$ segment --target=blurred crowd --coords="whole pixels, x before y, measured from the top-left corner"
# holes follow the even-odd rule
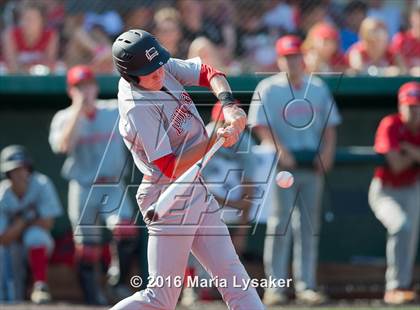
[[[420,3],[415,0],[390,1],[384,0],[214,0],[210,1],[190,0],[127,0],[122,3],[115,0],[104,1],[60,0],[0,0],[0,10],[2,17],[0,28],[2,34],[0,60],[0,74],[28,73],[38,75],[54,73],[61,74],[74,64],[87,64],[93,67],[96,73],[110,74],[114,73],[111,56],[111,43],[124,30],[138,28],[146,30],[154,34],[170,52],[173,57],[188,58],[199,56],[207,63],[232,75],[254,72],[271,72],[277,69],[275,43],[280,36],[287,34],[296,34],[305,40],[303,47],[307,72],[345,72],[350,75],[359,74],[394,76],[399,75],[420,75]]]

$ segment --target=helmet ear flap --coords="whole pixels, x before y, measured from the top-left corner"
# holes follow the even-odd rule
[[[130,83],[135,83],[136,85],[140,82],[140,78],[133,75],[130,75],[125,73],[121,73],[121,75],[124,79]]]

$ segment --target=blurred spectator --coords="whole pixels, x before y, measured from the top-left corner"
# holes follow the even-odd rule
[[[121,19],[115,11],[108,11],[101,14],[92,12],[88,12],[79,16],[75,15],[68,19],[66,26],[66,33],[68,37],[67,45],[64,54],[64,59],[67,67],[71,67],[77,64],[85,64],[91,66],[95,73],[112,73],[114,69],[112,59],[111,51],[112,37],[118,34],[122,31],[123,27]]]
[[[387,236],[386,255],[387,261],[385,302],[393,305],[409,303],[415,301],[415,293],[412,287],[413,270],[419,236],[420,216],[420,116],[420,82],[408,82],[401,87],[398,94],[398,113],[386,116],[380,123],[376,133],[375,144],[375,151],[385,156],[386,162],[383,166],[377,167],[369,191],[369,203],[376,217],[387,229]]]
[[[147,31],[151,31],[153,27],[154,3],[157,1],[149,0],[144,0],[140,1],[136,0],[126,0],[122,2],[120,0],[118,5],[123,7],[122,17],[125,23],[125,30],[134,29],[142,29]]]
[[[55,30],[46,27],[45,8],[42,4],[34,1],[24,1],[19,8],[18,26],[8,27],[4,34],[2,46],[7,69],[11,73],[22,73],[33,72],[33,70],[40,67],[36,65],[41,65],[45,66],[42,71],[44,74],[54,70],[57,62],[58,46],[58,36]]]
[[[391,37],[400,30],[401,24],[401,12],[399,4],[393,3],[395,1],[389,1],[385,2],[384,0],[369,0],[369,4],[370,6],[367,12],[367,16],[370,17],[381,20],[386,26],[386,28]]]
[[[291,33],[295,31],[297,27],[298,18],[297,13],[298,13],[297,8],[291,5],[285,0],[278,1],[270,1],[271,7],[269,7],[262,17],[262,23],[266,26],[271,29],[273,28],[277,29],[279,34]]]
[[[395,57],[391,51],[389,44],[389,36],[385,25],[382,21],[368,17],[362,22],[359,33],[360,41],[351,46],[348,52],[349,65],[352,70],[357,73],[369,74],[373,76],[378,75],[395,75],[399,73],[399,69],[397,65],[399,62],[397,57]]]
[[[301,37],[305,37],[311,27],[317,23],[322,22],[329,22],[330,18],[328,15],[328,8],[326,4],[325,0],[304,0],[299,3],[299,10],[298,17],[299,33]]]
[[[410,24],[410,28],[404,32],[397,33],[393,38],[391,46],[393,53],[400,56],[403,62],[404,66],[404,73],[410,73],[415,76],[420,76],[420,2],[415,3],[412,8],[410,12],[410,16],[409,20]]]
[[[358,34],[362,21],[365,19],[367,11],[367,6],[364,1],[358,0],[353,0],[348,3],[344,9],[343,14],[344,23],[342,27],[340,32],[341,42],[341,48],[343,52],[347,51],[349,47],[355,43],[359,40]]]
[[[267,225],[264,253],[264,262],[266,275],[278,279],[288,279],[290,254],[293,239],[293,272],[296,297],[299,302],[315,305],[325,302],[326,298],[318,289],[316,277],[322,194],[324,181],[323,175],[333,168],[336,140],[336,126],[342,121],[327,85],[318,77],[305,74],[303,57],[301,51],[301,41],[297,36],[287,35],[279,39],[276,44],[280,73],[264,79],[257,85],[249,111],[248,121],[263,144],[273,145],[279,153],[278,169],[292,171],[296,184],[286,189],[279,189]],[[287,302],[286,288],[270,287],[265,291],[264,300],[266,305],[279,305]],[[294,151],[305,150],[314,154],[313,165],[301,166],[296,162]]]
[[[233,4],[233,0],[215,0],[211,1],[203,1],[204,15],[204,19],[208,20],[212,23],[219,29],[222,36],[222,41],[219,43],[215,42],[220,54],[221,54],[224,65],[227,66],[234,60],[234,53],[236,46],[236,36],[237,38],[236,28],[234,24],[235,20],[235,8]]]
[[[307,72],[311,73],[314,72],[344,72],[347,68],[347,62],[340,50],[340,40],[338,31],[335,26],[327,23],[318,23],[311,28],[302,47],[303,49],[306,67]]]
[[[177,0],[177,6],[180,13],[184,28],[183,31],[183,36],[187,42],[192,42],[195,38],[202,37],[202,36],[208,38],[213,44],[220,45],[225,44],[223,34],[220,28],[216,25],[215,21],[211,20],[205,16],[204,11],[203,2],[196,0]]]
[[[1,173],[6,174],[6,179],[0,182],[0,277],[1,281],[0,292],[0,301],[5,300],[11,302],[23,299],[25,295],[24,290],[24,273],[27,268],[23,265],[26,260],[29,264],[33,286],[31,297],[32,302],[39,304],[51,301],[51,297],[47,283],[47,270],[49,257],[53,250],[54,242],[49,230],[53,227],[55,218],[61,215],[62,207],[53,184],[47,176],[35,171],[30,156],[24,147],[19,145],[12,145],[3,149],[0,156]],[[3,279],[7,279],[7,285],[3,286]],[[19,249],[21,244],[24,249]]]
[[[179,13],[175,8],[166,7],[157,11],[154,16],[154,34],[158,40],[170,53],[172,57],[177,58],[185,58],[186,54],[186,47],[182,45],[181,38],[182,40],[182,27]]]
[[[205,37],[198,37],[192,41],[188,51],[188,58],[200,57],[202,62],[211,66],[219,70],[227,71],[223,63],[221,55],[215,44],[213,44],[210,40]]]
[[[276,54],[274,46],[277,36],[271,36],[267,27],[262,23],[262,17],[264,11],[262,6],[255,6],[255,2],[249,2],[247,1],[237,5],[236,23],[237,25],[237,46],[236,53],[240,60],[241,64],[241,70],[247,72],[271,72],[276,70]]]

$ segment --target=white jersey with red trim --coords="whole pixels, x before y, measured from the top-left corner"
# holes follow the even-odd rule
[[[62,170],[63,176],[69,180],[76,180],[82,184],[92,184],[97,176],[97,178],[119,179],[123,175],[123,170],[127,160],[127,155],[121,138],[117,130],[118,119],[117,100],[98,100],[95,105],[96,109],[95,115],[91,118],[82,115],[77,126],[76,139],[74,149],[68,154]],[[63,130],[67,123],[73,112],[70,107],[57,112],[52,121],[50,131],[49,140],[51,147],[54,152],[59,152],[59,147]]]
[[[126,145],[132,154],[135,164],[142,173],[155,179],[160,178],[164,179],[158,167],[154,165],[153,161],[169,154],[179,155],[183,151],[203,141],[207,136],[205,126],[189,94],[185,91],[184,86],[198,86],[200,80],[201,62],[200,58],[185,60],[172,58],[163,66],[165,73],[162,91],[145,91],[121,78],[119,84],[118,100],[120,115],[119,129]]]

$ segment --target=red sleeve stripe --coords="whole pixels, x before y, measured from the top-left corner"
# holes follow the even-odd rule
[[[174,154],[169,154],[153,161],[153,165],[154,163],[164,175],[170,178],[172,178],[174,172],[176,160],[176,158]]]
[[[202,64],[201,67],[199,80],[199,84],[200,86],[210,88],[210,81],[214,76],[219,75],[226,76],[225,73],[221,72],[222,71],[217,70],[210,66],[205,64]]]

